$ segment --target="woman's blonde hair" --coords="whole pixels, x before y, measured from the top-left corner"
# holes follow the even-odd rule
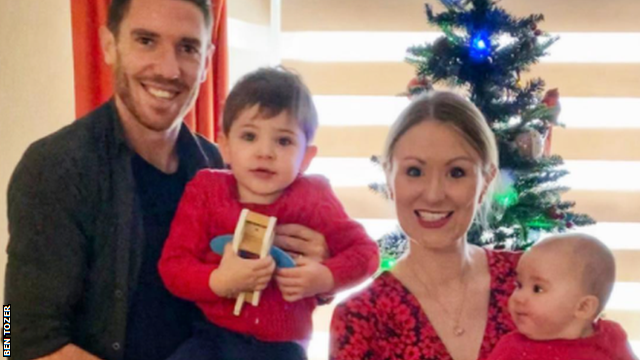
[[[484,179],[498,169],[499,165],[498,151],[494,134],[482,114],[474,104],[458,94],[448,91],[433,91],[416,97],[411,103],[399,116],[391,127],[386,140],[382,162],[384,170],[389,174],[392,166],[392,158],[395,146],[399,140],[408,130],[424,121],[437,121],[452,126],[480,156],[482,163],[482,171]],[[490,205],[490,201],[485,201],[483,208],[480,212],[478,220],[486,227],[486,218]],[[491,182],[484,198],[491,198]]]

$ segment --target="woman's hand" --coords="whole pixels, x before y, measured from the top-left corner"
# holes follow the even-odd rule
[[[218,268],[212,272],[209,278],[209,286],[214,293],[221,297],[229,298],[236,297],[239,293],[247,291],[260,291],[265,289],[272,277],[275,267],[275,263],[271,255],[261,259],[244,259],[239,256],[233,251],[232,244],[228,243],[225,247],[221,262]]]
[[[326,266],[315,260],[302,256],[296,257],[296,267],[279,269],[276,272],[276,280],[283,297],[286,301],[293,302],[308,297],[330,292],[334,287],[334,280],[331,272]]]
[[[329,258],[330,254],[324,235],[309,228],[298,224],[288,224],[276,226],[276,236],[273,244],[285,251],[295,258],[300,255],[317,262],[323,261]]]

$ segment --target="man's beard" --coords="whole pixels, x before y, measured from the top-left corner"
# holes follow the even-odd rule
[[[118,55],[115,66],[115,92],[137,123],[148,129],[159,132],[166,130],[174,124],[176,119],[182,119],[195,102],[199,87],[194,87],[190,92],[187,100],[180,110],[176,118],[169,125],[161,123],[159,124],[144,118],[131,92],[131,80],[126,74],[122,65],[121,57]],[[168,80],[159,76],[145,77],[141,80],[150,80],[154,83],[167,85],[172,88],[183,92],[189,88],[184,82],[179,79]]]

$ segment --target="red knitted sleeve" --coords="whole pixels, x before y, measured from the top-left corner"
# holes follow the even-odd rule
[[[354,286],[363,281],[375,273],[379,266],[379,253],[377,245],[367,234],[364,228],[357,222],[349,217],[334,193],[327,179],[321,176],[305,176],[305,181],[309,182],[308,186],[309,190],[304,201],[313,208],[310,212],[315,217],[311,221],[316,229],[324,235],[330,252],[330,258],[323,262],[332,273],[335,282],[334,293],[347,288]]]
[[[161,278],[169,291],[180,298],[196,302],[213,301],[220,298],[209,288],[209,279],[211,272],[217,268],[218,264],[205,261],[204,254],[210,253],[209,244],[212,233],[211,219],[215,217],[212,213],[214,209],[208,199],[217,198],[216,190],[224,187],[214,183],[219,179],[212,170],[202,170],[187,185],[177,210],[158,265]]]

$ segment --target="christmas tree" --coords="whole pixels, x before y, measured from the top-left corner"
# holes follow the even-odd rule
[[[468,234],[468,241],[476,245],[522,250],[531,246],[543,232],[562,232],[569,228],[595,223],[589,216],[572,212],[573,202],[562,200],[560,194],[568,190],[556,182],[569,172],[560,168],[564,163],[560,155],[549,155],[552,126],[556,125],[560,108],[558,91],[554,89],[543,94],[545,85],[543,79],[533,79],[524,83],[520,76],[546,54],[546,50],[557,40],[538,28],[538,23],[543,21],[543,15],[537,14],[522,18],[511,16],[493,0],[440,0],[446,9],[437,15],[429,4],[425,6],[428,22],[439,27],[443,33],[435,42],[408,48],[407,61],[416,68],[416,77],[409,82],[407,92],[409,96],[432,90],[432,85],[441,84],[466,91],[470,100],[481,110],[495,135],[500,153],[500,171],[498,185],[493,199],[488,230],[474,222]],[[402,233],[389,234],[379,241],[384,260],[383,267],[389,267],[395,258],[403,252],[406,242]],[[372,184],[374,191],[382,191],[383,185]]]

